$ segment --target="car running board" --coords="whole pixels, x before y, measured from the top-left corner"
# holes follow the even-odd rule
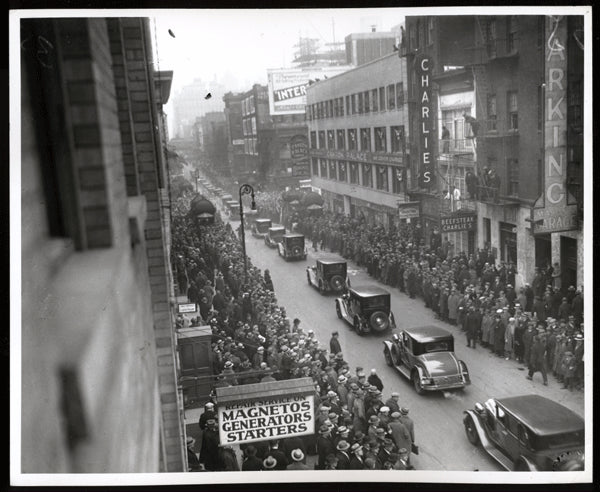
[[[507,470],[512,471],[514,467],[512,461],[501,451],[497,448],[493,447],[493,445],[489,444],[486,446],[484,446],[486,451],[498,462]]]
[[[410,372],[406,366],[402,364],[403,365],[394,365],[395,368],[402,374],[407,378],[410,379],[411,375]]]

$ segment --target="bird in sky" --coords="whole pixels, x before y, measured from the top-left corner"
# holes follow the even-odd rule
[[[207,93],[206,97],[205,95],[205,100],[207,100],[211,98],[212,97],[211,93]]]
[[[176,37],[172,30],[170,29],[168,29],[168,33],[169,33],[171,37],[175,38]]]

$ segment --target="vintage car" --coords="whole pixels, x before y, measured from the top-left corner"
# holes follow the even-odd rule
[[[361,336],[371,332],[383,332],[386,330],[395,328],[395,320],[391,308],[390,296],[389,292],[384,289],[377,286],[359,286],[348,289],[348,292],[335,300],[336,310],[338,318],[346,320],[355,330]]]
[[[412,382],[417,393],[421,394],[430,391],[461,389],[470,384],[470,377],[466,364],[454,355],[454,342],[453,335],[443,328],[436,326],[423,326],[403,330],[399,334],[394,334],[391,340],[384,341],[384,356],[387,364],[395,368],[404,376]]]
[[[308,284],[318,288],[319,292],[322,294],[332,291],[340,294],[347,289],[350,285],[349,279],[347,277],[347,265],[345,261],[325,260],[317,260],[316,266],[307,266],[307,276]]]
[[[278,243],[278,249],[279,255],[283,257],[286,261],[290,259],[300,259],[305,260],[307,256],[307,251],[305,245],[305,236],[297,233],[287,233],[282,237],[282,241]]]
[[[271,248],[276,248],[279,243],[283,240],[283,236],[287,233],[285,227],[281,226],[274,226],[269,228],[267,233],[264,237],[265,244]]]
[[[524,395],[504,398],[489,398],[484,405],[476,403],[474,409],[466,410],[463,421],[468,440],[474,445],[479,445],[506,469],[512,471],[575,471],[584,469],[584,420],[577,414],[556,402],[538,395]]]
[[[253,236],[259,238],[263,238],[267,233],[273,222],[269,219],[263,218],[258,218],[254,220],[251,228]]]

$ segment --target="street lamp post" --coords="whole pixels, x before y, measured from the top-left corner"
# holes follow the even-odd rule
[[[242,184],[239,189],[239,207],[241,223],[241,240],[243,253],[244,265],[244,274],[245,282],[247,283],[248,272],[247,269],[247,260],[245,240],[244,215],[242,197],[244,195],[250,194],[252,199],[251,206],[251,210],[256,210],[256,206],[255,199],[254,190],[252,186],[248,184]]]

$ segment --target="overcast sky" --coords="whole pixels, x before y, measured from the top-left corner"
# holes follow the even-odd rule
[[[173,10],[155,17],[158,64],[160,70],[174,70],[172,94],[195,78],[211,81],[215,75],[219,80],[228,72],[237,78],[239,85],[232,90],[248,89],[254,82],[267,83],[266,69],[271,68],[290,67],[299,35],[320,39],[320,45],[332,42],[335,30],[335,40],[339,42],[349,33],[369,31],[372,24],[377,24],[377,31],[387,31],[404,21],[404,10],[397,8],[377,9],[329,9],[259,10]],[[169,28],[174,33],[174,38],[169,33]]]

